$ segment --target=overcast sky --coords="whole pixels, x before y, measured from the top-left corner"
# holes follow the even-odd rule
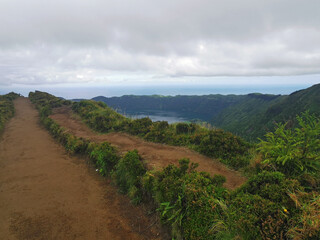
[[[23,85],[70,86],[94,86],[171,84],[271,84],[314,84],[320,82],[320,0],[192,0],[163,0],[159,1],[145,0],[58,0],[51,1],[39,0],[0,0],[0,87],[6,87]]]

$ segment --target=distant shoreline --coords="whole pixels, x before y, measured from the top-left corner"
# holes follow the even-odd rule
[[[56,87],[42,86],[34,86],[22,87],[18,86],[12,87],[7,86],[0,88],[0,94],[5,94],[12,91],[22,94],[23,96],[27,96],[30,91],[38,90],[47,92],[66,99],[75,99],[79,98],[86,99],[90,99],[97,96],[114,97],[119,97],[125,95],[162,95],[166,96],[189,95],[195,95],[199,96],[213,94],[229,95],[230,94],[240,95],[252,93],[273,94],[277,94],[286,95],[296,91],[310,87],[310,84],[301,84],[297,85],[254,85],[250,86],[236,85],[231,86],[229,85],[216,85],[218,86],[210,85],[196,85],[174,86],[78,86],[70,87],[72,86],[64,87],[60,86]]]

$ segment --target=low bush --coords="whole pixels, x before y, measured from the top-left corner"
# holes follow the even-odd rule
[[[135,203],[139,203],[142,197],[141,186],[140,187],[142,177],[146,172],[145,168],[137,151],[138,150],[134,150],[126,153],[126,155],[118,161],[112,174],[113,178],[120,189],[121,193],[127,193],[133,201]]]
[[[129,123],[127,128],[127,132],[133,135],[138,135],[143,136],[147,134],[150,130],[150,128],[152,125],[153,124],[151,119],[147,117],[146,118],[136,119],[135,119],[130,122]]]
[[[185,134],[189,133],[189,125],[186,123],[177,123],[176,126],[176,134]]]
[[[271,172],[265,171],[253,176],[243,185],[238,189],[237,188],[236,194],[242,193],[258,195],[263,198],[271,201],[275,203],[280,204],[278,205],[287,209],[291,209],[295,207],[295,205],[291,198],[290,199],[289,193],[294,193],[298,191],[304,191],[303,187],[301,187],[299,181],[292,179],[287,179],[283,173],[277,172]]]
[[[115,166],[119,161],[120,158],[115,149],[109,143],[105,142],[101,144],[99,144],[91,145],[90,147],[89,154],[90,158],[95,164],[101,174],[105,176],[111,173]]]
[[[228,205],[228,221],[232,223],[231,226],[231,231],[236,233],[242,237],[242,239],[273,239],[275,240],[280,239],[284,239],[288,228],[288,214],[284,212],[282,208],[277,204],[269,200],[265,199],[258,195],[255,195],[244,193],[238,195],[233,199],[232,199]]]
[[[89,100],[86,100],[78,102],[73,102],[72,107],[73,111],[79,114],[84,120],[88,125],[88,126],[97,131],[105,133],[115,130],[115,129],[122,130],[126,128],[126,118],[119,114],[114,111],[101,102],[96,102]]]
[[[21,95],[12,92],[5,95],[0,95],[0,133],[1,133],[3,129],[6,122],[12,117],[13,117],[15,110],[14,112],[14,107],[13,100],[20,96]]]
[[[222,176],[217,175],[212,178],[208,173],[200,172],[195,172],[197,164],[189,164],[189,159],[181,159],[179,167],[170,165],[161,171],[147,173],[143,178],[142,183],[144,191],[152,194],[154,199],[159,206],[158,210],[164,223],[172,225],[172,235],[177,238],[183,236],[184,239],[215,239],[214,235],[210,230],[215,220],[220,218],[221,210],[218,200],[223,198],[229,193],[221,186],[226,179]]]
[[[266,141],[261,140],[258,149],[262,154],[264,158],[264,163],[271,168],[284,173],[286,176],[293,177],[297,177],[304,174],[308,174],[317,178],[319,178],[320,174],[320,119],[314,115],[310,115],[307,111],[300,116],[296,116],[300,127],[294,129],[286,128],[286,124],[279,124],[274,132],[270,132],[266,134]]]
[[[33,92],[30,92],[29,94],[29,98],[31,101],[31,102],[35,104],[39,110],[42,109],[40,112],[40,116],[48,116],[50,113],[51,115],[51,109],[58,107],[60,107],[66,105],[71,105],[71,101],[65,100],[54,96],[45,92],[37,91]]]
[[[295,203],[297,209],[301,212],[295,219],[295,221],[291,221],[290,225],[290,229],[289,229],[287,234],[289,238],[296,239],[305,239],[316,240],[320,239],[320,194],[315,192],[308,193],[302,192],[295,193],[291,193],[290,196]]]
[[[198,135],[193,138],[195,142],[199,142],[199,144],[196,148],[196,150],[205,155],[215,158],[220,158],[222,162],[234,168],[234,169],[238,169],[246,166],[250,163],[250,159],[248,157],[249,153],[248,150],[250,145],[240,138],[222,130],[211,130],[206,134]]]

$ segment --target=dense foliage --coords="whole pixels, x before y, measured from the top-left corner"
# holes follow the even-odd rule
[[[97,102],[86,100],[78,102],[73,102],[72,109],[81,116],[84,121],[92,128],[97,131],[104,133],[114,131],[122,131],[134,135],[136,135],[150,141],[180,146],[186,146],[210,157],[217,158],[229,166],[238,169],[249,164],[249,153],[250,145],[241,138],[222,130],[213,129],[209,130],[193,123],[185,123],[169,124],[165,121],[159,122],[152,122],[149,118],[135,119],[129,119],[119,114],[101,102]]]
[[[258,150],[263,154],[264,160],[264,164],[269,168],[283,173],[289,177],[301,178],[305,181],[309,180],[309,185],[311,184],[310,179],[314,181],[312,185],[319,183],[320,173],[320,119],[306,112],[296,118],[300,126],[294,129],[290,128],[286,128],[286,124],[278,124],[278,128],[274,132],[266,133],[266,140],[260,142]]]
[[[145,114],[152,114],[157,111],[171,111],[177,114],[193,121],[206,121],[210,122],[215,126],[225,129],[241,136],[249,140],[254,140],[257,136],[261,136],[266,132],[266,128],[262,125],[255,129],[254,124],[258,122],[268,108],[274,104],[283,100],[286,96],[263,94],[249,94],[247,95],[215,95],[193,96],[160,96],[156,95],[150,96],[128,96],[105,98],[107,97],[95,97],[93,100],[105,102],[109,106],[121,112],[129,114],[135,114],[141,112]]]
[[[142,162],[142,160],[137,151],[138,150],[134,150],[126,153],[124,157],[120,159],[116,165],[112,174],[115,181],[119,188],[122,193],[127,193],[135,204],[141,201],[141,181],[142,176],[147,172]]]
[[[304,173],[319,174],[320,168],[320,121],[314,116],[304,113],[302,116],[297,118],[300,127],[295,129],[286,129],[286,124],[278,124],[278,128],[274,132],[266,133],[267,141],[261,141],[259,145],[259,149],[263,154],[265,158],[265,163],[271,164],[273,168],[285,173],[287,175],[299,176]]]
[[[91,101],[82,101],[72,105],[72,109],[81,116],[90,127],[95,130],[101,132],[108,132],[112,130],[123,130],[124,128],[123,124],[125,124],[126,118],[114,111],[105,104],[101,102],[95,104]]]
[[[2,132],[4,125],[8,119],[12,117],[14,114],[14,109],[13,100],[19,96],[21,95],[12,92],[5,95],[0,95],[0,132]]]
[[[244,96],[230,95],[226,96],[218,94],[216,95],[192,96],[162,96],[160,95],[144,96],[127,95],[120,97],[113,97],[107,98],[102,96],[93,98],[93,100],[97,101],[101,101],[105,103],[114,109],[118,109],[123,113],[134,113],[144,111],[142,112],[152,113],[155,111],[170,111],[175,112],[182,116],[193,119],[198,119],[208,121],[216,114],[220,112],[224,109],[232,105],[246,97]]]
[[[163,222],[172,228],[172,238],[177,239],[188,239],[192,240],[205,239],[245,239],[252,240],[261,239],[265,240],[276,239],[292,240],[301,239],[308,239],[315,240],[320,239],[320,197],[318,184],[310,188],[304,176],[308,174],[319,179],[318,171],[314,171],[308,167],[302,173],[295,170],[296,166],[289,166],[289,170],[285,169],[278,164],[276,159],[283,158],[285,154],[290,155],[289,151],[277,151],[286,147],[275,148],[279,141],[273,141],[271,137],[261,142],[259,150],[263,156],[261,162],[246,183],[234,191],[229,191],[222,186],[226,178],[219,175],[211,176],[207,173],[195,171],[197,166],[186,159],[181,159],[179,166],[170,165],[160,171],[147,171],[137,151],[131,151],[120,157],[116,150],[107,143],[98,144],[70,135],[46,115],[46,106],[39,107],[42,121],[56,139],[60,141],[69,152],[87,154],[93,162],[102,175],[111,175],[121,192],[126,193],[131,197],[134,203],[152,201],[160,215]],[[288,133],[292,138],[297,137],[296,143],[304,145],[303,155],[298,151],[293,153],[298,155],[296,159],[300,161],[302,157],[319,156],[319,144],[315,144],[319,139],[319,134],[313,134],[320,119],[315,116],[306,113],[297,118],[301,125],[299,129],[291,129],[289,133],[280,125],[271,135],[276,135],[281,132],[280,136],[285,140]],[[187,129],[193,131],[191,127],[182,126],[178,129],[179,134],[186,134]],[[171,127],[166,124],[159,122],[154,127],[158,129],[166,129]],[[280,142],[286,145],[286,141]],[[267,151],[273,151],[271,155]],[[297,145],[298,150],[302,147]],[[317,157],[312,160],[317,161]]]
[[[307,111],[320,117],[320,83],[309,88],[295,92],[287,96],[281,96],[275,97],[274,95],[270,95],[270,99],[264,97],[268,95],[255,94],[247,95],[252,97],[251,98],[240,101],[236,104],[224,109],[219,115],[213,117],[213,125],[220,127],[233,133],[238,134],[251,141],[256,141],[257,137],[261,138],[268,132],[273,131],[275,122],[280,123],[284,123],[288,122],[289,127],[298,126],[298,121],[296,121],[296,116],[303,112]]]
[[[250,141],[256,141],[258,137],[262,137],[268,132],[274,130],[274,122],[280,122],[284,123],[288,121],[293,125],[298,124],[295,120],[295,116],[307,110],[320,116],[320,83],[307,89],[298,91],[288,95],[282,95],[260,94],[256,93],[244,95],[215,95],[193,96],[161,96],[157,95],[149,96],[141,96],[127,95],[120,97],[113,97],[109,98],[103,97],[97,97],[92,100],[105,102],[109,106],[123,113],[134,114],[142,112],[145,114],[152,114],[156,111],[163,111],[174,112],[188,119],[198,119],[211,122],[213,126],[215,126],[238,135]]]
[[[50,115],[53,108],[59,107],[65,105],[70,105],[71,103],[71,101],[63,100],[65,99],[58,98],[53,95],[49,94],[45,92],[37,91],[33,92],[30,92],[29,95],[29,99],[30,99],[32,103],[36,104],[37,108],[44,114],[46,115]]]

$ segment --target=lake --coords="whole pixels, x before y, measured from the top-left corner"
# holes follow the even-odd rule
[[[192,120],[182,116],[181,116],[174,112],[166,111],[141,111],[139,112],[130,112],[120,113],[126,116],[127,117],[134,119],[138,119],[146,117],[148,117],[153,121],[167,121],[169,124],[179,122],[184,122]]]

